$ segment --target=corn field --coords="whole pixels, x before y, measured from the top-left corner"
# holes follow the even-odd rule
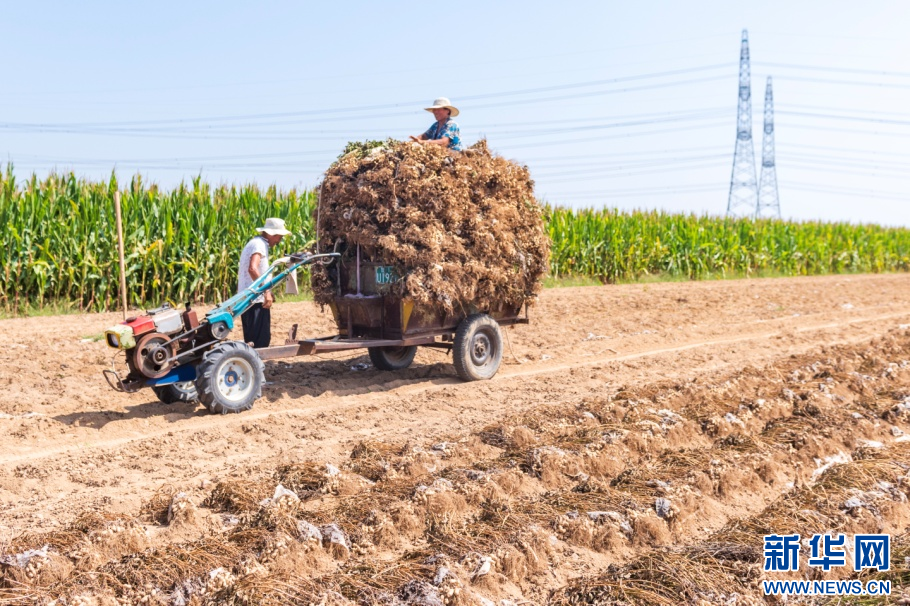
[[[652,275],[682,277],[690,279],[743,275],[770,274],[797,276],[837,273],[903,271],[910,270],[910,229],[840,223],[808,222],[670,214],[659,212],[621,212],[614,210],[574,210],[549,207],[547,221],[551,241],[551,275],[555,277],[576,275],[593,277],[605,282],[629,281]]]
[[[587,276],[606,282],[629,281],[654,274],[692,278],[769,273],[789,275],[910,270],[910,230],[869,225],[814,222],[786,222],[644,212],[625,213],[613,210],[573,210],[548,206],[545,214],[552,243],[551,272],[552,277]],[[285,239],[279,252],[298,251],[313,239],[314,192],[278,191],[274,188],[210,186],[199,179],[166,192],[135,177],[121,193],[130,306],[145,307],[165,302],[222,300],[235,291],[240,250],[264,219],[271,216],[282,217],[296,234]],[[9,165],[0,175],[0,229],[3,237],[0,249],[0,310],[13,314],[55,302],[69,302],[86,312],[117,308],[119,273],[113,193],[119,188],[115,175],[106,183],[77,179],[73,174],[53,175],[39,182],[35,176],[18,184]]]
[[[166,302],[223,300],[235,290],[241,248],[267,217],[282,217],[296,234],[312,234],[312,211],[314,199],[310,192],[259,190],[256,186],[232,187],[212,187],[198,179],[167,192],[143,184],[138,176],[121,192],[127,280],[131,306],[141,307]],[[113,176],[109,183],[94,183],[78,179],[73,175],[53,175],[40,182],[34,177],[18,185],[9,166],[0,176],[0,229],[3,235],[0,252],[0,308],[11,314],[50,302],[71,301],[84,310],[103,310],[118,307],[119,265],[113,195],[118,185]],[[280,246],[282,252],[294,251],[305,246],[305,236],[287,236]]]

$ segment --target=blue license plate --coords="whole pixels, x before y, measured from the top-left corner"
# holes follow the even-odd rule
[[[378,266],[376,269],[376,281],[377,285],[390,284],[397,280],[396,272],[392,266]]]

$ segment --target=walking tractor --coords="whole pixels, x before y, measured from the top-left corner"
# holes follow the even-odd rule
[[[413,362],[418,345],[451,350],[457,375],[467,381],[493,378],[500,365],[504,346],[500,326],[528,323],[527,312],[521,317],[522,305],[499,304],[493,309],[467,309],[456,315],[418,306],[411,300],[392,294],[392,285],[400,276],[394,267],[377,262],[361,262],[359,251],[354,261],[337,252],[321,254],[297,253],[277,260],[249,287],[211,310],[200,320],[188,302],[183,312],[165,305],[106,330],[106,344],[125,353],[128,372],[124,378],[115,368],[103,371],[108,384],[117,391],[134,392],[149,386],[163,403],[200,401],[213,413],[239,412],[250,409],[260,395],[264,379],[263,360],[367,348],[372,363],[377,369],[390,371],[406,369]],[[295,324],[285,345],[255,349],[243,342],[227,340],[237,320],[262,293],[278,285],[301,266],[315,263],[325,265],[337,292],[330,306],[338,329],[338,335],[297,341]]]
[[[129,373],[122,379],[116,370],[105,370],[104,375],[111,387],[119,391],[133,392],[149,385],[164,403],[199,400],[213,412],[227,413],[250,409],[253,401],[260,396],[263,379],[263,364],[256,351],[246,343],[227,340],[239,316],[252,306],[261,294],[279,284],[298,267],[316,262],[329,264],[339,256],[335,253],[313,255],[300,253],[278,259],[246,289],[209,311],[201,321],[188,302],[185,311],[181,312],[167,305],[148,311],[146,315],[130,318],[106,331],[105,335],[108,346],[125,351]]]

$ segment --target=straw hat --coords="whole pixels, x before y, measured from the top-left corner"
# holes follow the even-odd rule
[[[451,117],[455,117],[459,115],[459,110],[451,104],[448,98],[441,97],[434,100],[433,105],[424,109],[431,112],[436,109],[440,109],[442,108],[449,109],[451,113]]]
[[[278,218],[268,218],[265,223],[265,226],[258,229],[259,232],[264,232],[270,235],[288,235],[292,233],[285,228],[285,220]]]

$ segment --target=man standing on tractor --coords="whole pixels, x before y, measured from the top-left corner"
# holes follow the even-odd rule
[[[279,218],[267,218],[264,227],[258,229],[259,234],[253,238],[245,245],[240,257],[238,293],[246,289],[269,268],[268,254],[269,249],[279,244],[283,237],[291,232],[285,228],[285,221]],[[270,308],[274,301],[273,292],[267,291],[257,298],[254,303],[241,317],[244,342],[249,343],[255,348],[268,347],[270,343]]]
[[[437,98],[430,107],[424,108],[428,111],[432,112],[437,121],[424,133],[418,136],[410,136],[411,140],[418,143],[444,146],[454,151],[462,151],[459,125],[451,119],[459,115],[459,110],[451,104],[448,98]]]

